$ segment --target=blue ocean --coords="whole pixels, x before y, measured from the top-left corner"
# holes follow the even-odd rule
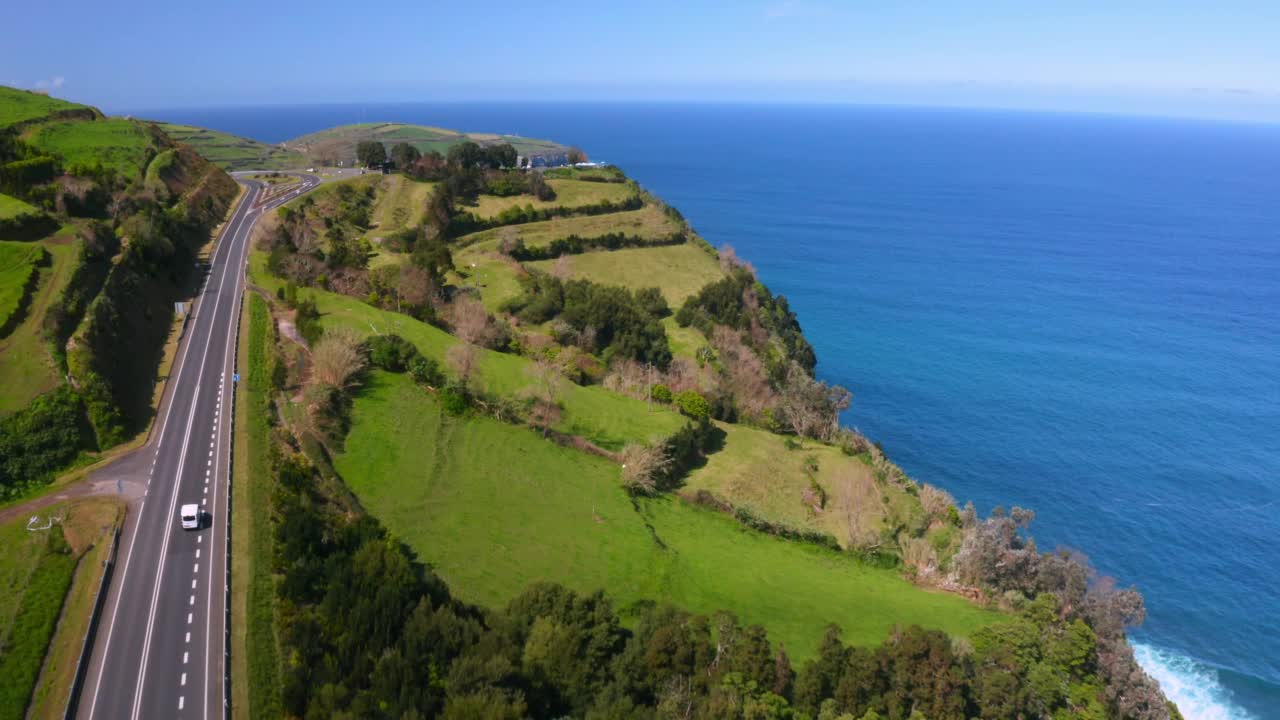
[[[843,420],[875,438],[913,477],[942,486],[985,512],[998,505],[1021,505],[1038,511],[1033,531],[1042,549],[1066,545],[1087,553],[1100,571],[1144,592],[1149,618],[1132,636],[1141,661],[1190,719],[1280,718],[1280,236],[1280,127],[1121,117],[841,106],[405,104],[164,111],[133,109],[133,113],[276,141],[345,122],[392,120],[546,138],[581,146],[595,159],[613,162],[680,209],[708,240],[734,245],[771,287],[789,297],[820,357],[820,376],[853,389],[855,401]]]

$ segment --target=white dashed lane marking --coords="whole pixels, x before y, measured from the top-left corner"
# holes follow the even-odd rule
[[[180,695],[178,702],[178,710],[182,710],[184,706],[184,697]]]

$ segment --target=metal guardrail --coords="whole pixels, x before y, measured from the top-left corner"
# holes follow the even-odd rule
[[[73,720],[78,709],[78,702],[93,649],[93,643],[100,620],[108,589],[114,570],[120,535],[122,528],[118,525],[112,536],[111,544],[104,562],[104,570],[95,595],[88,626],[77,663],[64,714],[64,720]]]

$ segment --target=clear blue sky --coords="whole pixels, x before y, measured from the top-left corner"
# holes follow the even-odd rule
[[[214,0],[204,2],[67,0],[17,0],[6,9],[6,31],[0,47],[0,83],[49,88],[53,94],[96,104],[110,111],[175,107],[327,102],[536,99],[604,100],[816,101],[1007,107],[1204,116],[1280,122],[1280,1],[1276,0],[782,0],[759,2],[489,2],[442,3],[419,0],[321,2]]]

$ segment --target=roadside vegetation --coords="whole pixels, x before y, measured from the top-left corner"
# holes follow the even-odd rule
[[[0,686],[0,718],[26,718],[29,707],[36,717],[60,716],[65,706],[79,653],[113,531],[120,518],[121,502],[110,498],[86,498],[57,504],[43,510],[29,530],[29,517],[18,518],[0,526],[0,582]]]

